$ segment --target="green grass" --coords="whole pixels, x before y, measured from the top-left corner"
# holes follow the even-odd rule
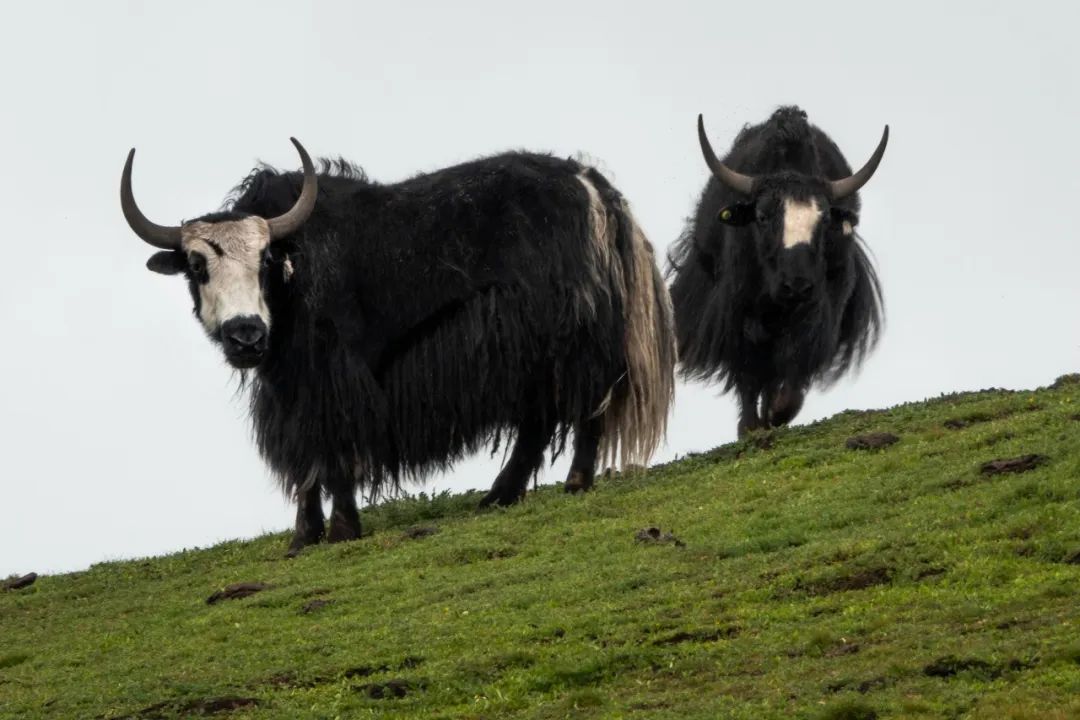
[[[641,473],[601,480],[595,492],[575,498],[545,487],[512,510],[476,513],[477,494],[397,500],[364,513],[369,536],[354,543],[314,547],[295,560],[283,559],[288,536],[281,534],[158,558],[98,565],[82,573],[44,577],[28,589],[0,593],[0,716],[15,718],[215,717],[220,718],[711,718],[857,720],[876,718],[1062,719],[1080,717],[1080,376],[1031,392],[992,391],[954,395],[884,411],[856,412],[705,453]],[[1045,455],[1048,462],[1026,473],[983,476],[981,462],[1030,453]],[[878,452],[845,449],[848,436],[873,431],[895,432],[901,441]],[[207,605],[206,597],[230,583],[257,581],[271,587],[250,597]],[[655,524],[686,544],[638,542],[636,531]],[[404,531],[415,525],[437,526],[438,533],[414,539]]]

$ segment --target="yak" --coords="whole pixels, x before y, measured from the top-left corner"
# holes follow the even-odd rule
[[[625,463],[644,461],[662,440],[673,395],[676,349],[672,304],[651,247],[622,195],[598,170],[574,160],[521,151],[502,153],[386,185],[369,180],[360,168],[342,160],[322,160],[320,171],[296,139],[303,172],[280,172],[264,164],[251,172],[233,192],[224,209],[171,227],[154,224],[136,206],[131,183],[133,148],[122,171],[121,206],[131,230],[158,250],[146,263],[153,272],[187,277],[197,319],[248,388],[254,433],[260,453],[298,507],[290,555],[324,539],[336,543],[361,536],[356,491],[377,494],[444,468],[488,444],[512,443],[512,450],[481,505],[508,505],[519,501],[549,448],[557,456],[573,433],[573,453],[566,491],[588,490],[599,458]],[[333,500],[328,532],[320,501]]]
[[[806,112],[795,106],[778,108],[765,122],[741,129],[724,161],[716,156],[706,135],[703,118],[698,116],[699,143],[711,173],[691,219],[670,252],[671,295],[675,310],[680,371],[685,378],[721,382],[725,392],[735,390],[740,407],[738,437],[758,429],[786,425],[798,414],[811,384],[830,385],[861,362],[877,343],[884,316],[880,284],[859,233],[860,189],[871,179],[881,160],[888,140],[888,125],[869,161],[854,175],[838,147],[822,130],[809,123]]]

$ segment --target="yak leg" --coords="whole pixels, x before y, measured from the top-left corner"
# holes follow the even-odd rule
[[[355,540],[361,538],[361,526],[359,514],[356,502],[356,480],[351,476],[341,476],[330,489],[332,497],[332,508],[328,541],[334,543]]]
[[[318,483],[312,483],[308,489],[299,489],[296,496],[297,502],[297,512],[294,536],[290,544],[287,557],[295,557],[305,547],[309,545],[318,544],[323,538],[325,531],[325,521],[321,501],[321,491]]]
[[[593,487],[598,450],[603,431],[603,417],[597,417],[578,422],[575,426],[574,452],[564,490],[570,493],[589,490]]]
[[[741,440],[750,432],[763,428],[764,424],[759,414],[758,407],[761,388],[757,383],[738,384],[737,388],[740,407],[740,417],[738,425],[738,436]]]
[[[519,425],[515,444],[509,459],[496,478],[489,493],[481,500],[480,507],[495,505],[507,506],[517,503],[524,497],[529,479],[541,466],[545,449],[550,443],[555,430],[554,421],[541,421],[533,417]]]
[[[773,426],[780,426],[787,425],[798,413],[801,409],[805,398],[806,390],[799,383],[788,380],[779,385],[777,389],[766,396],[767,404],[765,410],[768,414],[769,423]]]

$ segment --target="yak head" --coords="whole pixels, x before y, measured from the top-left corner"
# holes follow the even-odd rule
[[[148,269],[165,275],[184,274],[188,279],[196,314],[211,339],[221,344],[228,362],[236,368],[245,369],[258,366],[268,349],[271,320],[264,290],[275,242],[292,234],[308,219],[314,207],[317,194],[317,179],[311,159],[299,142],[291,139],[302,159],[304,178],[301,194],[292,209],[274,219],[233,212],[209,214],[174,227],[157,225],[146,218],[135,203],[130,182],[135,149],[130,150],[122,175],[121,200],[124,215],[132,230],[148,244],[161,249],[147,261]]]
[[[741,195],[740,200],[721,209],[717,217],[721,223],[750,229],[764,277],[765,289],[774,302],[788,306],[804,305],[820,297],[824,289],[826,251],[830,245],[846,241],[853,233],[858,220],[850,199],[874,174],[882,158],[888,139],[888,125],[872,157],[859,171],[849,177],[833,180],[787,171],[757,176],[744,175],[729,168],[716,156],[706,136],[703,120],[699,114],[698,123],[699,140],[706,162],[719,183]]]

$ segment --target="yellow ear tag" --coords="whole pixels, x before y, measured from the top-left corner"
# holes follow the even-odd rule
[[[724,221],[730,220],[732,216],[732,211],[728,208],[726,208],[721,211],[720,218]]]

